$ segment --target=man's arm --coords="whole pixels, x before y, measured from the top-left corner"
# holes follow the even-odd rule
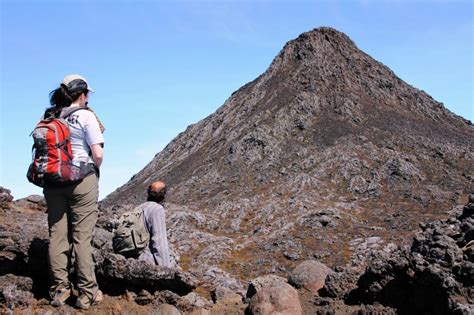
[[[173,267],[170,260],[169,249],[166,231],[166,227],[165,212],[163,207],[159,204],[155,204],[152,208],[145,212],[145,220],[147,224],[147,227],[150,233],[150,239],[149,248],[155,260],[155,264],[166,267]]]

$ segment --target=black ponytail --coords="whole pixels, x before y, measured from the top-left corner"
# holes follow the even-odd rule
[[[84,93],[88,94],[87,85],[84,81],[80,80],[75,80],[67,85],[61,84],[60,87],[50,92],[49,96],[50,98],[50,104],[56,108],[61,109],[65,107],[69,107],[74,101],[78,99],[80,95]]]
[[[61,84],[61,86],[55,90],[51,91],[49,95],[50,99],[50,103],[51,105],[56,107],[57,108],[61,108],[70,106],[72,102],[72,98],[68,93],[67,88],[65,85]]]

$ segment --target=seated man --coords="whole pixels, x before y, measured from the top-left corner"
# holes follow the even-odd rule
[[[145,225],[150,234],[150,239],[148,247],[141,252],[138,259],[154,264],[165,267],[175,267],[170,258],[167,236],[166,230],[165,211],[163,204],[166,193],[166,186],[164,182],[156,181],[151,184],[148,188],[148,197],[146,202],[140,206],[144,215]]]

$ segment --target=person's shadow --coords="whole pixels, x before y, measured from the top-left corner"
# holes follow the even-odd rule
[[[24,270],[20,270],[20,275],[23,275],[29,277],[33,280],[33,286],[32,290],[35,298],[38,299],[45,298],[49,298],[49,278],[48,255],[48,240],[38,238],[34,238],[30,245],[28,252],[28,260],[26,264],[22,269],[24,268]]]

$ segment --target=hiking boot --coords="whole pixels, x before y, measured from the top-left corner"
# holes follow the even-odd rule
[[[79,297],[77,299],[75,306],[80,309],[87,310],[92,305],[96,305],[100,303],[103,299],[103,295],[101,291],[99,289],[91,300],[87,295],[83,294]]]
[[[54,296],[50,304],[57,307],[65,305],[66,300],[70,297],[71,293],[71,290],[68,288],[62,288],[55,291]]]

